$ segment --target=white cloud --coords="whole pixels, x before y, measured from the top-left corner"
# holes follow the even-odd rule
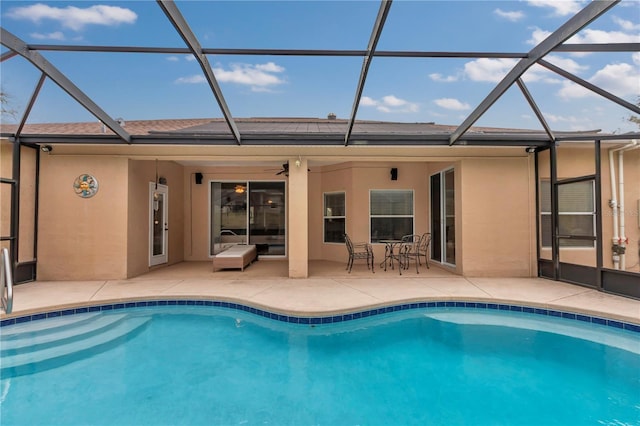
[[[168,61],[175,62],[179,61],[179,58],[176,56],[169,56],[166,58]]]
[[[64,8],[53,7],[39,3],[33,5],[14,8],[10,10],[6,15],[10,18],[20,20],[27,20],[35,23],[39,23],[44,20],[52,20],[60,22],[62,26],[76,31],[80,31],[87,25],[93,24],[98,25],[113,26],[125,23],[130,24],[134,23],[137,19],[137,14],[130,9],[114,6],[100,5],[96,5],[85,8],[80,8],[72,6],[68,6]]]
[[[570,81],[563,81],[561,89],[556,94],[565,100],[577,98],[581,98],[595,95],[593,92],[587,89],[582,86],[577,84]]]
[[[498,8],[496,9],[495,9],[493,13],[498,16],[498,17],[503,18],[512,22],[516,22],[524,18],[525,14],[521,11],[503,11],[502,9]]]
[[[285,81],[275,74],[284,72],[285,68],[271,62],[263,64],[233,64],[227,69],[220,65],[215,66],[212,69],[218,82],[227,83],[232,83],[249,86],[253,92],[268,92],[272,86],[279,85]],[[205,83],[207,79],[202,75],[195,75],[178,78],[174,83],[183,84],[196,84]]]
[[[59,40],[57,41],[65,40],[65,37],[63,33],[59,31],[57,31],[50,33],[46,34],[38,33],[31,33],[30,36],[35,39],[40,40]]]
[[[481,58],[476,60],[468,62],[464,66],[464,71],[466,76],[473,81],[489,82],[496,83],[502,80],[507,73],[519,62],[515,59],[503,58]]]
[[[284,68],[272,62],[269,62],[265,64],[258,64],[254,67],[260,71],[278,73],[284,72]]]
[[[185,60],[189,62],[195,61],[196,59],[196,57],[194,55],[190,54],[186,55],[185,56]]]
[[[419,105],[416,103],[409,102],[393,95],[387,95],[378,100],[365,96],[361,97],[360,104],[361,106],[374,107],[379,111],[387,113],[414,113],[419,111]]]
[[[229,69],[226,69],[221,66],[214,67],[213,70],[217,80],[224,83],[232,83],[251,86],[253,91],[267,91],[270,87],[284,83],[284,80],[275,74],[284,72],[284,68],[272,62],[262,64],[231,64]]]
[[[636,52],[632,54],[632,60],[636,65],[640,66],[640,52]]]
[[[205,83],[206,81],[205,77],[201,75],[191,75],[193,76],[181,77],[175,80],[175,83],[182,84],[198,84]]]
[[[561,84],[563,81],[563,79],[559,77],[554,73],[547,69],[539,65],[535,64],[525,72],[521,78],[526,83],[532,83],[541,82],[549,84]]]
[[[593,43],[597,44],[606,43],[636,43],[640,42],[640,34],[632,34],[621,31],[608,31],[589,29],[585,29],[573,36],[566,41],[567,44],[571,43],[575,44],[584,43]],[[533,26],[533,30],[531,38],[526,42],[531,45],[537,45],[549,36],[551,32]]]
[[[565,116],[547,113],[543,113],[543,115],[547,121],[554,123],[576,123],[582,121],[584,121],[584,118],[580,119],[574,116]]]
[[[609,64],[595,74],[589,81],[598,86],[619,96],[626,96],[630,95],[637,96],[640,92],[640,69],[632,65],[625,63]]]
[[[551,123],[573,131],[582,131],[590,129],[594,129],[594,123],[593,121],[594,113],[599,113],[598,109],[589,109],[591,110],[580,112],[580,116],[570,115],[560,115],[542,112],[545,120]]]
[[[470,105],[453,98],[443,98],[434,100],[434,103],[442,108],[459,111],[466,110],[470,109]]]
[[[627,31],[635,31],[640,30],[640,23],[635,23],[631,21],[625,20],[616,16],[611,17],[613,20],[622,30]]]
[[[576,74],[588,70],[590,66],[578,64],[574,59],[565,58],[555,55],[547,55],[544,59],[553,64],[567,71]]]
[[[446,76],[446,77],[441,74],[437,73],[431,73],[433,74],[429,74],[429,76],[433,81],[440,82],[445,82],[445,83],[458,81],[459,77],[454,75],[450,76]]]
[[[630,34],[619,31],[605,31],[601,30],[585,29],[567,40],[567,43],[636,43],[640,42],[640,34]]]
[[[535,7],[551,8],[555,16],[564,16],[573,15],[580,11],[583,7],[583,2],[579,1],[561,0],[527,0],[528,4]]]
[[[636,66],[625,63],[619,63],[617,64],[609,64],[599,70],[590,78],[587,81],[619,97],[636,96],[640,93],[640,69]],[[595,95],[592,91],[572,82],[564,82],[563,87],[557,94],[564,99],[579,98]]]
[[[544,40],[553,33],[549,31],[543,30],[537,27],[533,27],[533,31],[531,37],[527,42],[529,44],[534,46],[538,44]]]
[[[384,104],[393,107],[398,107],[407,104],[407,101],[403,100],[392,95],[387,95],[382,98]]]
[[[252,86],[251,89],[252,92],[264,93],[268,93],[273,92],[271,88],[266,87]]]
[[[365,96],[363,96],[362,98],[361,96],[360,105],[363,106],[376,106],[377,104],[377,102],[373,99],[369,97]]]
[[[472,81],[496,83],[500,82],[514,66],[518,63],[518,59],[502,58],[482,58],[465,63],[464,67],[464,76]],[[527,70],[522,77],[523,81],[528,82],[543,82],[553,84],[559,84],[562,80],[557,77],[556,74],[541,66],[536,64]],[[567,59],[553,55],[549,55],[546,59],[568,71],[574,73],[582,72],[588,68],[571,59]]]

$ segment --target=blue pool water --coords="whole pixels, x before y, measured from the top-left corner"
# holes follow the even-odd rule
[[[510,312],[449,308],[413,309],[333,324],[289,324],[226,308],[176,306],[126,309],[104,313],[72,315],[73,319],[44,320],[2,328],[2,377],[0,381],[0,418],[3,425],[387,425],[640,425],[640,345],[638,333],[564,319]],[[42,330],[49,321],[60,321],[55,329]],[[20,348],[24,343],[32,349],[30,353]]]

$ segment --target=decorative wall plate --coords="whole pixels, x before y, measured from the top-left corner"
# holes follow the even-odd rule
[[[97,180],[94,176],[87,174],[82,174],[75,179],[74,184],[74,190],[77,195],[83,198],[89,198],[93,196],[97,193],[99,185]]]

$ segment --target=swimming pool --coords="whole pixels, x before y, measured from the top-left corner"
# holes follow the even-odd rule
[[[454,303],[412,304],[326,318],[287,317],[234,304],[222,306],[195,306],[173,301],[149,307],[115,306],[56,318],[2,327],[3,345],[0,415],[3,425],[24,424],[272,424],[281,425],[324,424],[334,425],[487,424],[565,425],[600,424],[632,425],[640,423],[640,345],[637,332],[610,327],[567,318],[548,312],[515,312],[507,305],[468,307]],[[56,359],[14,360],[21,352],[18,342],[29,334],[36,351],[58,351]],[[87,348],[67,355],[59,346],[76,346],[88,340],[96,342],[96,349]],[[111,333],[107,343],[99,344],[102,333]],[[83,339],[73,337],[80,327]],[[55,329],[41,330],[53,322]],[[27,334],[28,327],[42,329]]]

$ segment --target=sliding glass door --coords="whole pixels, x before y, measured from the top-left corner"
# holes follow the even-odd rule
[[[432,243],[432,259],[443,264],[455,265],[455,252],[456,248],[455,233],[455,187],[454,170],[450,169],[431,176],[430,180],[431,200],[431,221]]]
[[[259,255],[285,256],[286,252],[285,247],[286,236],[285,227],[286,220],[285,211],[285,185],[283,181],[268,182],[258,181],[254,182],[238,181],[234,182],[211,182],[211,241],[210,254],[214,255],[234,244],[255,244]]]
[[[234,244],[247,243],[247,182],[211,182],[211,247],[210,254],[214,255]]]

